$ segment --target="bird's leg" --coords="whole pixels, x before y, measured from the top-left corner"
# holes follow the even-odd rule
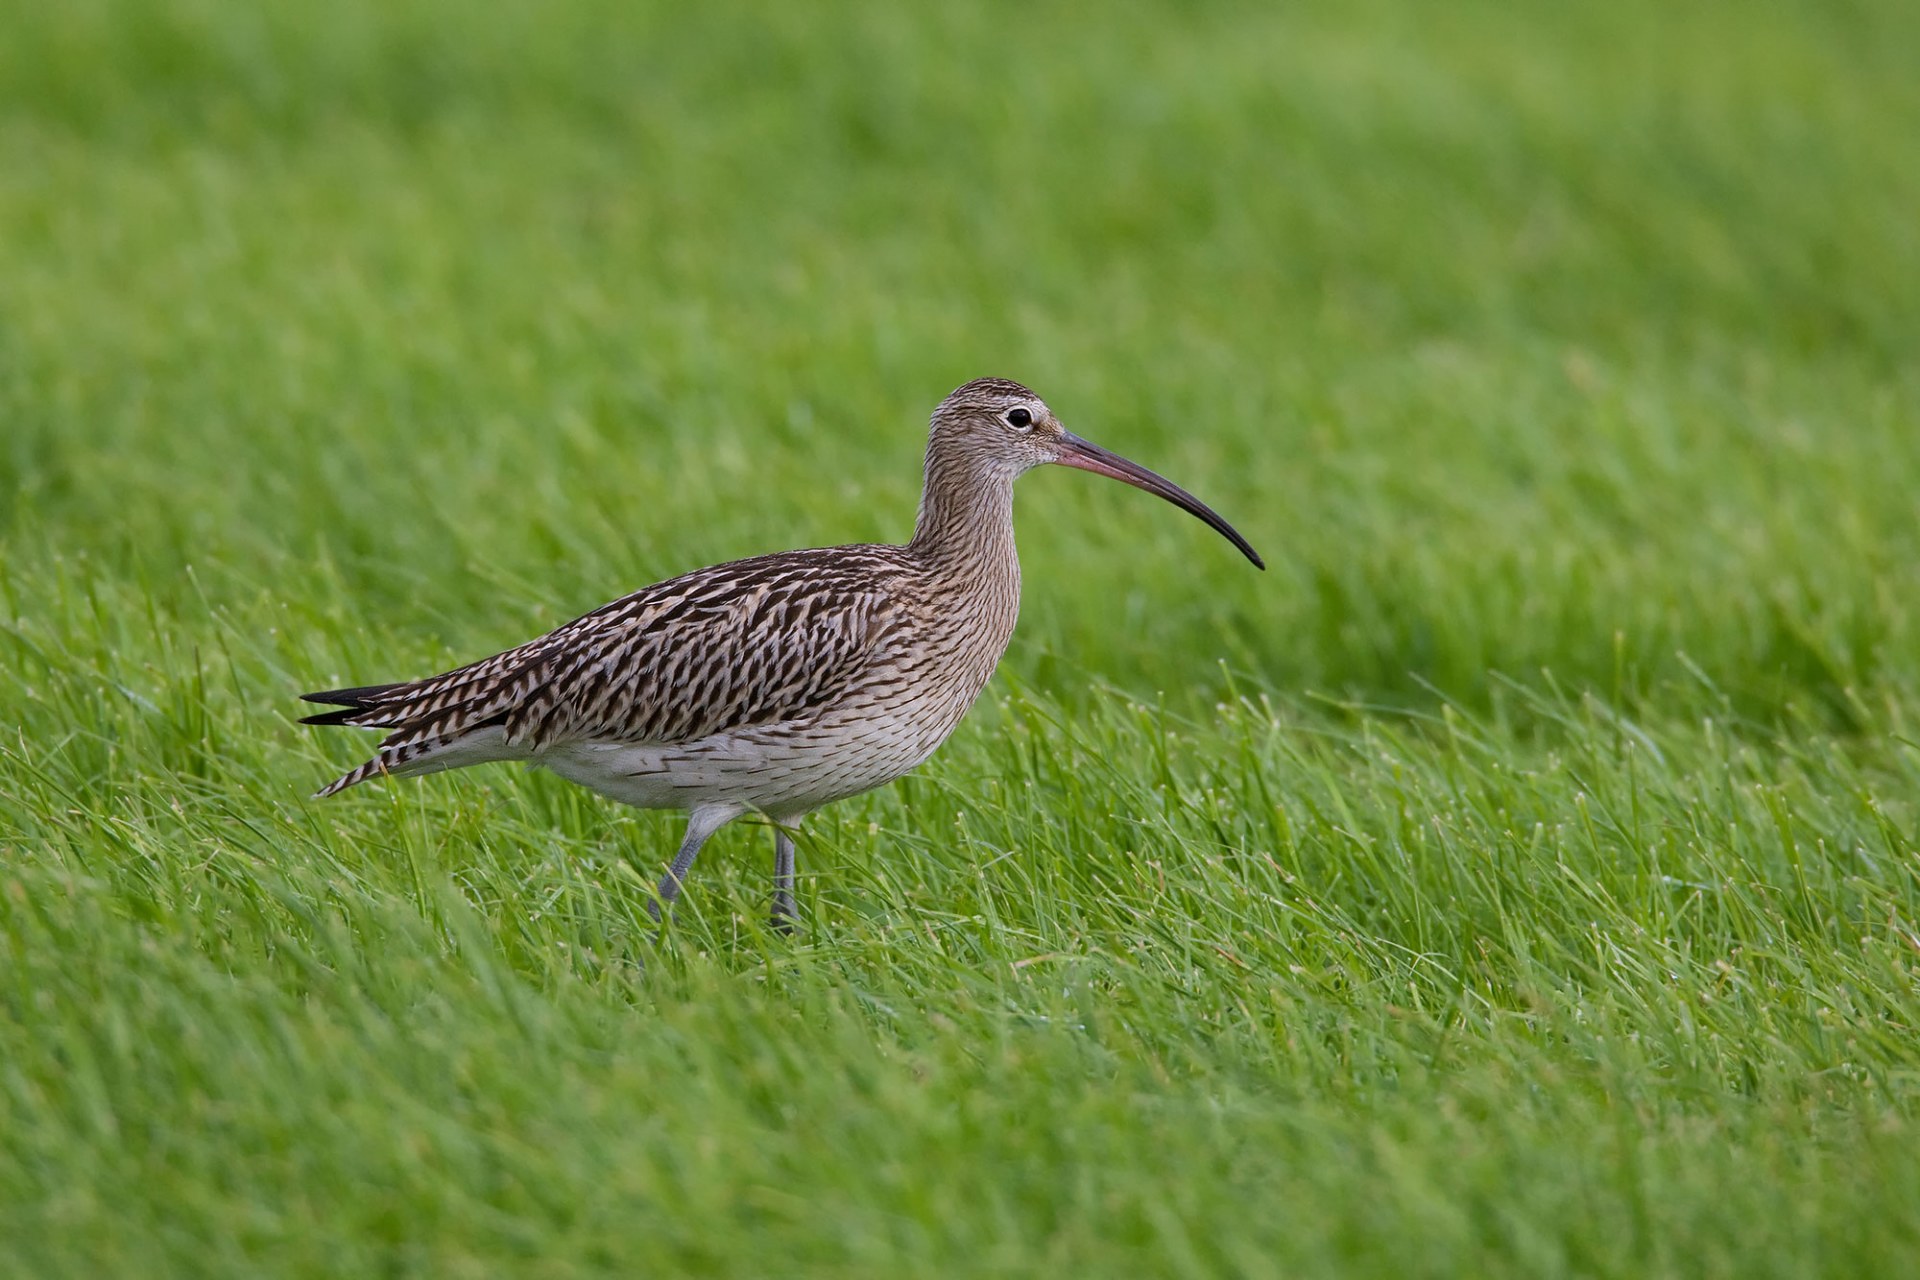
[[[797,924],[797,913],[793,893],[795,878],[795,847],[790,827],[777,824],[775,839],[774,888],[771,915],[771,926],[778,933],[792,933]]]
[[[657,900],[648,904],[649,913],[655,921],[660,921],[664,908],[670,908],[702,846],[712,834],[743,811],[740,807],[731,805],[703,805],[691,811],[683,840],[673,861],[658,887]]]

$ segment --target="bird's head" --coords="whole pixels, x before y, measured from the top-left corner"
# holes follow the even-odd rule
[[[933,412],[929,451],[966,462],[973,468],[1011,478],[1043,464],[1061,464],[1119,480],[1165,499],[1197,517],[1228,539],[1258,568],[1266,568],[1258,553],[1227,521],[1190,493],[1148,469],[1067,431],[1041,398],[1022,384],[1005,379],[983,378],[966,383],[949,394]]]

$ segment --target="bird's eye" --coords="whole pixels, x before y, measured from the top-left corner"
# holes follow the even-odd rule
[[[1013,408],[1006,416],[1007,423],[1017,430],[1026,431],[1032,427],[1032,416],[1026,408]]]

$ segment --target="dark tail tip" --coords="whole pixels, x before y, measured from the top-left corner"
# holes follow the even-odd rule
[[[302,700],[319,704],[355,707],[363,707],[381,699],[385,695],[401,687],[400,683],[385,684],[306,693],[299,696]]]
[[[328,726],[339,726],[351,724],[352,718],[363,713],[364,707],[348,707],[343,709],[301,717],[298,722],[305,725]]]
[[[352,725],[353,718],[380,702],[384,696],[403,686],[398,683],[313,692],[300,695],[303,701],[345,708],[341,710],[325,712],[301,718],[300,723],[323,726]]]

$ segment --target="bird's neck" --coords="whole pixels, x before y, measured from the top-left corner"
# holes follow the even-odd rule
[[[909,545],[934,571],[987,580],[1011,579],[1016,593],[1019,571],[1013,524],[1013,475],[990,461],[965,455],[951,456],[931,447],[927,456],[926,477],[914,534]]]

